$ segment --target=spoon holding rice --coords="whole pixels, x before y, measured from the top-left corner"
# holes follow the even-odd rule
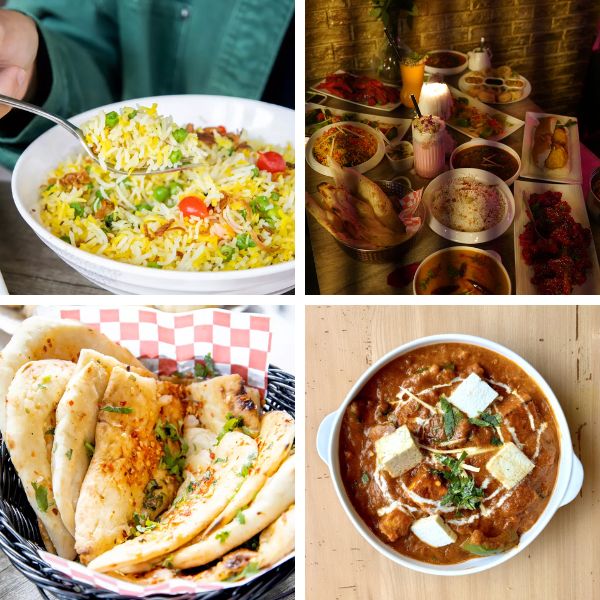
[[[106,170],[119,175],[137,176],[154,175],[179,171],[200,166],[195,160],[202,156],[184,157],[181,151],[177,148],[171,152],[170,156],[177,159],[159,168],[118,168],[116,164],[100,157],[86,139],[86,133],[72,122],[57,115],[46,111],[38,106],[0,94],[0,103],[29,112],[47,119],[66,129],[70,134],[77,138],[87,154],[96,162]],[[107,128],[116,120],[115,126],[121,117],[115,110],[104,116]],[[187,131],[183,129],[174,129],[175,143],[179,143],[178,134],[187,136]],[[129,113],[134,118],[137,110]]]

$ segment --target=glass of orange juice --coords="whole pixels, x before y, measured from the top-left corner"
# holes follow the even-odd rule
[[[400,97],[402,103],[405,107],[414,108],[410,97],[413,93],[418,101],[424,80],[424,70],[426,55],[422,55],[417,53],[411,53],[403,58],[400,67],[402,82],[402,87]]]

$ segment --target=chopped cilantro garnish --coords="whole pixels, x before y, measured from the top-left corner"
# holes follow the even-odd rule
[[[129,407],[106,406],[105,406],[100,410],[108,412],[125,414],[129,414],[133,413],[133,409]]]
[[[211,355],[211,353],[207,353],[201,361],[197,362],[194,367],[194,371],[195,377],[204,379],[206,378],[213,377],[218,373],[215,364]]]
[[[458,459],[448,456],[437,455],[438,460],[445,466],[449,468],[449,471],[443,470],[433,470],[434,473],[445,478],[448,483],[448,491],[442,499],[440,504],[453,506],[457,509],[462,509],[475,510],[481,502],[483,495],[483,490],[477,487],[473,478],[462,467],[462,463],[468,455],[463,451],[461,455]]]
[[[240,524],[244,525],[246,522],[246,520],[242,510],[239,510],[236,516],[236,518]]]
[[[231,534],[227,531],[223,531],[215,535],[215,537],[220,543],[224,543],[229,536]]]
[[[68,450],[65,454],[69,461],[70,459],[71,461],[73,450],[74,449],[68,449]]]
[[[363,485],[369,484],[370,478],[368,474],[369,473],[363,472],[361,477],[361,481]]]
[[[84,446],[86,450],[87,454],[89,458],[93,458],[92,457],[95,451],[95,446],[89,442],[85,441],[87,442],[84,442]]]
[[[495,414],[483,412],[477,417],[469,418],[469,422],[472,424],[483,427],[495,427],[500,425],[502,421],[501,415],[494,413]]]
[[[226,417],[226,421],[221,431],[217,437],[217,445],[221,440],[225,434],[243,426],[243,419],[240,417],[234,417],[231,413],[227,413]]]
[[[239,574],[230,577],[225,580],[231,582],[239,581],[248,577],[254,574],[258,573],[259,570],[258,563],[251,561],[246,566]]]
[[[48,494],[47,490],[44,486],[39,484],[35,482],[30,482],[35,492],[35,496],[37,505],[41,512],[46,512],[49,506],[48,499]]]
[[[444,431],[447,439],[451,439],[459,422],[461,421],[463,417],[460,411],[449,403],[445,396],[440,396],[440,403],[443,413],[444,427]]]

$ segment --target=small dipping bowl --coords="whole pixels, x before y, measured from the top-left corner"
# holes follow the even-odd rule
[[[412,145],[409,141],[401,140],[387,146],[385,154],[394,171],[400,173],[406,172],[411,169],[414,163],[414,154]],[[397,154],[404,156],[401,158],[395,156]]]

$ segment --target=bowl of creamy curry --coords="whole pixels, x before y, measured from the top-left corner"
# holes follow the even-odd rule
[[[328,463],[336,492],[352,523],[371,545],[398,564],[423,572],[444,575],[462,575],[481,571],[506,561],[526,547],[541,532],[558,508],[575,499],[583,483],[583,468],[573,452],[568,425],[556,396],[541,375],[525,359],[493,341],[468,335],[446,334],[418,339],[393,350],[370,367],[356,383],[338,410],[325,418],[319,429],[317,445],[321,458]]]

